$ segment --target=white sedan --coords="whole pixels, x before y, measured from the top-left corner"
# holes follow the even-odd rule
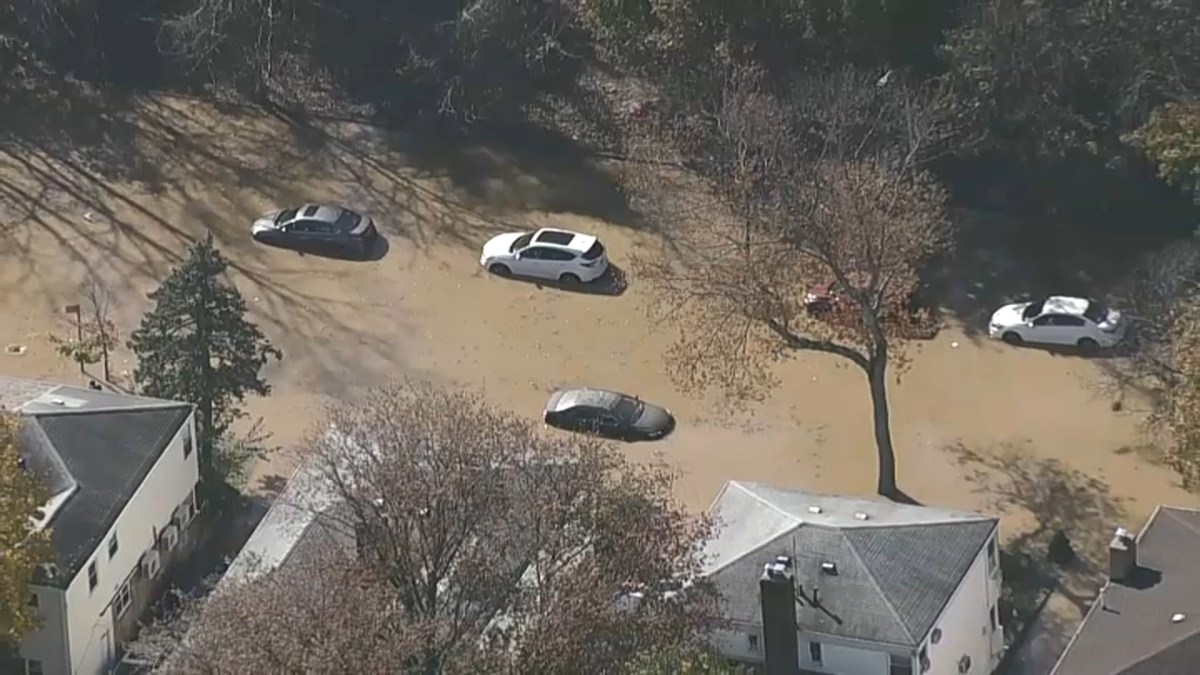
[[[992,315],[989,325],[989,335],[1011,344],[1034,343],[1075,346],[1085,349],[1116,346],[1124,337],[1127,326],[1118,311],[1110,309],[1095,301],[1067,296],[1051,296],[1039,301],[1010,304],[1000,308]]]
[[[490,239],[483,247],[480,263],[487,271],[498,276],[508,276],[513,275],[554,280],[569,283],[589,282],[602,276],[609,267],[604,248],[595,236],[562,230],[544,228],[534,232],[501,234]]]

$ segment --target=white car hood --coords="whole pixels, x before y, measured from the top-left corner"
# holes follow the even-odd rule
[[[282,211],[277,210],[263,214],[254,221],[252,225],[252,233],[256,234],[266,231],[270,231],[278,229],[278,225],[276,224],[275,220]]]
[[[1023,324],[1025,321],[1022,316],[1022,312],[1030,303],[1026,302],[1006,305],[995,311],[992,316],[990,321],[991,325],[1003,327],[1010,327]]]
[[[487,241],[484,245],[482,253],[482,257],[486,259],[501,256],[509,256],[511,245],[525,233],[506,233],[494,237]]]

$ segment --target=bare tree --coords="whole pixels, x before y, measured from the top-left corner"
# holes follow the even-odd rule
[[[78,310],[76,333],[74,337],[62,338],[51,335],[50,340],[60,354],[78,363],[83,373],[85,365],[102,363],[104,381],[111,381],[110,353],[120,345],[120,334],[115,324],[109,317],[112,306],[112,292],[97,277],[90,276],[83,288],[84,303],[77,307],[70,307],[71,311]]]
[[[1109,380],[1119,393],[1132,389],[1148,393],[1150,408],[1149,422],[1154,425],[1167,419],[1172,392],[1184,381],[1177,359],[1179,353],[1172,341],[1179,335],[1177,328],[1191,301],[1200,289],[1200,244],[1192,239],[1173,243],[1144,257],[1117,291],[1120,306],[1128,315],[1131,327],[1128,339],[1129,351],[1125,358],[1112,360],[1105,365]]]
[[[87,322],[89,330],[93,336],[93,340],[101,358],[103,376],[105,381],[111,381],[110,358],[110,351],[120,344],[119,332],[114,322],[110,319],[113,297],[111,290],[95,276],[91,276],[85,286],[84,294],[88,316]]]
[[[713,617],[712,594],[696,578],[699,546],[708,530],[707,523],[682,511],[671,499],[672,476],[660,466],[629,465],[612,447],[580,437],[545,438],[527,422],[483,403],[479,394],[450,392],[424,384],[410,383],[374,390],[361,400],[336,405],[306,445],[307,461],[335,493],[337,506],[322,513],[326,545],[312,554],[313,568],[279,569],[246,588],[220,589],[204,611],[178,656],[196,672],[235,672],[256,659],[287,671],[382,672],[371,664],[394,664],[387,672],[614,672],[643,649],[692,641]],[[344,586],[350,598],[364,598],[366,610],[338,597]],[[331,614],[324,622],[307,614],[327,605]],[[330,568],[347,571],[342,575],[312,576]],[[378,648],[391,660],[369,661]]]
[[[675,118],[670,129],[690,166],[706,180],[722,212],[700,216],[695,209],[667,224],[676,252],[639,259],[636,271],[655,289],[652,313],[681,321],[684,337],[675,345],[669,364],[677,381],[693,389],[716,385],[739,400],[756,398],[773,382],[768,369],[775,360],[804,349],[835,354],[858,366],[868,378],[879,461],[878,493],[893,498],[903,497],[897,486],[887,398],[887,368],[899,347],[930,328],[934,318],[911,303],[923,265],[952,246],[944,192],[920,167],[944,148],[952,133],[942,124],[936,95],[894,80],[847,72],[804,81],[791,96],[777,97],[750,76],[732,77],[716,109]],[[809,303],[809,289],[831,286],[834,299],[823,306]]]

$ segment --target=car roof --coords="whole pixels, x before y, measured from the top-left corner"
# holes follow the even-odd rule
[[[593,246],[597,240],[595,236],[576,232],[552,228],[542,228],[535,232],[532,243],[581,253],[585,252]]]
[[[594,407],[605,409],[612,409],[624,396],[618,393],[602,389],[586,388],[562,390],[555,409],[556,412],[580,406]]]
[[[1043,313],[1064,314],[1082,316],[1089,306],[1090,301],[1086,299],[1067,296],[1050,296],[1044,301],[1043,308]]]
[[[329,223],[337,223],[338,218],[343,212],[349,210],[339,206],[320,204],[306,204],[296,209],[296,215],[292,217],[292,221],[300,219],[313,220]]]

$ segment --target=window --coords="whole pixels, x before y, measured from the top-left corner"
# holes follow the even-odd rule
[[[44,675],[44,670],[42,662],[40,660],[28,659],[25,662],[25,671],[26,675]]]
[[[361,215],[352,211],[344,209],[338,217],[336,223],[338,227],[346,231],[352,230],[359,225],[362,219]]]
[[[998,608],[994,605],[990,608],[989,614],[991,630],[994,631],[997,629],[999,621],[998,616]]]
[[[510,247],[509,252],[511,253],[519,251],[528,246],[532,241],[533,237],[533,233],[527,233],[517,238]]]
[[[277,217],[275,221],[277,223],[284,223],[289,221],[293,219],[297,214],[297,209],[288,209],[281,212]]]
[[[749,649],[753,651],[757,651],[759,639],[757,635],[750,634],[748,638]]]
[[[570,261],[575,259],[575,254],[570,252],[556,249],[545,249],[542,257],[547,260],[556,261]]]
[[[520,252],[519,257],[523,259],[540,260],[545,259],[545,254],[546,249],[539,247],[530,247]]]
[[[597,240],[582,256],[584,260],[594,260],[600,257],[604,252],[604,248],[601,243]]]
[[[186,458],[190,455],[194,448],[194,443],[190,427],[185,429],[183,437],[183,443],[184,457]]]
[[[1089,301],[1088,305],[1083,314],[1088,319],[1095,323],[1101,323],[1106,320],[1109,312],[1107,308],[1098,302],[1093,301]]]
[[[1040,327],[1056,325],[1055,319],[1057,318],[1057,315],[1043,315],[1033,321],[1033,326]]]
[[[960,659],[958,663],[958,672],[964,675],[970,671],[971,663],[971,658],[967,655],[963,655]]]
[[[92,561],[88,566],[87,570],[89,589],[89,591],[94,590],[98,583],[98,576],[96,562]]]
[[[1044,310],[1044,302],[1034,302],[1027,306],[1022,313],[1022,318],[1027,321],[1037,317]]]
[[[302,215],[306,217],[310,217],[316,214],[321,207],[318,205],[310,205],[304,209]]]
[[[1055,325],[1066,327],[1080,327],[1085,325],[1086,323],[1084,319],[1076,316],[1061,315],[1055,320]]]
[[[901,655],[889,654],[889,675],[912,675],[913,670],[911,657],[907,655]]]
[[[108,558],[110,559],[117,553],[119,546],[117,535],[118,534],[114,533],[109,540],[108,545]]]
[[[820,664],[823,658],[822,651],[822,647],[821,643],[813,641],[814,642],[809,642],[809,646],[810,658],[812,662]]]
[[[114,616],[118,617],[122,616],[131,604],[131,587],[129,582],[125,582],[120,588],[113,601],[113,612]]]
[[[571,232],[552,230],[547,229],[540,232],[536,240],[542,242],[566,246],[574,239],[575,234]]]
[[[930,642],[933,644],[937,644],[940,642],[942,635],[942,631],[940,628],[936,628],[931,632]]]
[[[996,538],[989,539],[988,548],[988,564],[989,572],[994,573],[998,570],[997,557],[997,547]]]
[[[927,647],[922,646],[918,654],[918,662],[920,666],[920,671],[923,673],[929,670],[931,663],[928,654]]]

